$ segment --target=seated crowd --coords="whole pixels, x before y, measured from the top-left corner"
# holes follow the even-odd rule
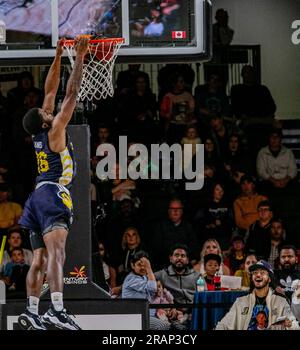
[[[191,72],[188,65],[175,65],[162,72],[164,79],[159,75],[161,92],[158,98],[151,92],[149,76],[131,64],[124,79],[119,79],[114,98],[98,104],[96,110],[87,116],[91,131],[91,181],[93,228],[97,242],[93,252],[93,267],[95,281],[108,290],[114,298],[145,298],[152,304],[187,304],[186,307],[152,308],[150,314],[150,324],[153,329],[187,329],[191,318],[191,310],[187,305],[192,304],[199,274],[204,275],[209,290],[214,289],[213,276],[217,270],[220,274],[242,277],[242,285],[249,288],[251,284],[251,267],[263,258],[274,271],[273,289],[290,303],[296,287],[293,282],[300,279],[298,260],[300,248],[298,234],[289,219],[300,209],[296,161],[292,151],[282,145],[282,130],[274,118],[276,106],[270,93],[260,94],[259,111],[248,101],[243,84],[232,87],[232,96],[225,96],[220,77],[216,74],[211,75],[206,84],[196,87],[194,96],[190,82]],[[9,93],[6,100],[1,94],[0,143],[0,238],[8,234],[6,248],[0,266],[0,278],[6,283],[8,294],[18,292],[25,296],[25,279],[32,257],[28,236],[17,226],[25,199],[33,188],[36,168],[31,140],[22,129],[22,117],[28,109],[39,105],[41,94],[27,74],[22,74],[18,87]],[[97,146],[111,142],[117,149],[119,135],[127,135],[129,146],[140,142],[148,147],[154,143],[191,144],[194,156],[197,143],[204,142],[204,185],[201,190],[185,191],[184,180],[121,180],[118,176],[119,164],[115,164],[117,179],[97,179],[95,170],[100,159],[96,154]],[[247,66],[242,71],[244,79],[255,80],[253,67]],[[8,135],[15,141],[10,148],[6,148]],[[252,90],[261,90],[261,85],[252,83]],[[219,328],[231,327],[224,323]],[[150,163],[145,166],[150,169],[154,165]],[[105,281],[98,280],[103,274]],[[97,268],[104,273],[97,274]],[[259,133],[252,132],[256,127]]]

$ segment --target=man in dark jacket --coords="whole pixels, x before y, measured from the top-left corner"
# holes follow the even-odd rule
[[[163,268],[169,263],[168,254],[170,247],[176,244],[183,244],[188,247],[192,260],[196,259],[199,251],[198,242],[194,231],[191,224],[187,221],[183,219],[183,205],[181,201],[176,199],[170,201],[168,211],[168,219],[159,222],[155,228],[149,244],[151,255],[151,259],[156,270]]]

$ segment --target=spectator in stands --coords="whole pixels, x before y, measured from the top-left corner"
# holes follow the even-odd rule
[[[101,124],[98,126],[98,130],[96,139],[92,146],[92,155],[93,157],[96,153],[97,148],[102,144],[112,143],[111,136],[111,132],[109,127],[105,124]]]
[[[247,255],[245,259],[244,268],[236,271],[234,275],[242,278],[242,287],[248,288],[249,290],[250,284],[250,273],[249,269],[252,265],[256,264],[258,260],[255,254],[250,253],[250,254]]]
[[[225,125],[224,120],[221,114],[217,113],[210,118],[210,122],[212,139],[216,148],[217,153],[219,158],[220,157],[223,161],[225,159],[226,149],[227,151],[227,146],[229,142],[229,138],[231,134],[231,129],[227,126],[229,125]]]
[[[225,123],[224,119],[222,115],[217,113],[210,118],[211,136],[216,148],[217,153],[223,163],[226,158],[227,151],[230,138],[232,134],[238,134],[240,138],[241,143],[245,145],[248,143],[242,131],[237,128],[231,124]]]
[[[19,74],[18,82],[18,86],[8,91],[7,97],[8,99],[8,104],[10,109],[12,113],[19,107],[23,105],[25,96],[29,90],[35,91],[39,96],[40,100],[40,104],[42,103],[43,95],[43,94],[42,90],[38,89],[39,88],[34,87],[34,79],[32,74],[28,71],[24,71]]]
[[[7,232],[7,230],[18,224],[18,221],[21,216],[22,212],[22,208],[20,204],[16,203],[13,202],[9,200],[10,192],[10,190],[7,184],[3,183],[1,184],[0,185],[0,232]]]
[[[182,323],[187,320],[186,319],[186,318],[182,311],[172,308],[168,309],[164,308],[160,308],[162,309],[154,309],[150,311],[156,317],[169,323],[172,324],[173,321],[178,321]],[[155,295],[153,301],[152,299],[151,304],[173,304],[174,302],[174,298],[172,294],[162,285],[161,281],[157,280],[157,291]]]
[[[191,252],[191,260],[196,259],[196,252],[198,248],[198,242],[193,228],[191,224],[183,218],[183,209],[184,209],[182,201],[178,199],[174,199],[169,202],[168,213],[168,218],[156,224],[149,243],[149,248],[155,268],[160,269],[168,264],[168,257],[169,247],[171,247],[175,244],[184,244],[188,246],[189,252]]]
[[[241,231],[241,233],[245,232],[259,217],[259,212],[257,211],[257,207],[260,202],[267,199],[265,196],[260,195],[256,193],[254,180],[250,175],[245,175],[240,178],[241,195],[234,201],[233,205],[234,209],[235,221],[237,226]]]
[[[212,74],[216,74],[220,77],[223,89],[225,94],[228,78],[228,67],[229,59],[228,48],[231,43],[233,39],[234,31],[228,26],[229,18],[228,12],[224,9],[221,8],[216,11],[215,17],[216,21],[213,25],[213,57],[209,62],[204,65],[204,74],[206,79]]]
[[[178,74],[184,77],[185,85],[186,90],[191,93],[195,78],[195,72],[190,64],[167,64],[159,70],[158,73],[157,79],[159,87],[159,92],[158,101],[160,106],[163,96],[172,91],[173,79],[174,75]]]
[[[140,73],[141,64],[129,64],[128,66],[128,70],[123,71],[119,72],[116,83],[115,97],[116,96],[118,97],[121,92],[123,93],[129,90],[129,89],[133,89],[135,80],[137,75]],[[149,82],[149,77],[147,73],[143,73],[148,76],[148,80]]]
[[[233,133],[230,137],[224,160],[224,166],[227,176],[230,180],[233,178],[234,174],[237,169],[242,169],[245,173],[249,174],[254,173],[254,162],[252,162],[245,148],[240,139],[239,134]]]
[[[234,31],[229,27],[228,23],[229,17],[228,12],[224,9],[221,8],[217,10],[215,15],[216,23],[213,24],[213,45],[218,46],[226,46],[230,45],[233,39]]]
[[[5,264],[2,269],[1,275],[3,280],[8,288],[9,292],[10,291],[26,292],[26,280],[27,274],[30,268],[29,264],[26,264],[24,260],[24,256],[22,248],[13,248],[11,255],[11,261]]]
[[[133,88],[128,90],[127,92],[120,95],[117,102],[118,110],[118,123],[119,131],[123,134],[127,134],[131,140],[133,139],[138,142],[148,145],[157,140],[157,132],[154,132],[155,128],[154,120],[156,119],[157,113],[157,107],[156,96],[152,92],[148,75],[142,72],[138,72],[135,78]]]
[[[230,271],[228,267],[223,263],[222,251],[219,242],[214,239],[208,239],[203,245],[200,255],[200,261],[196,264],[193,266],[194,270],[201,273],[202,275],[205,271],[204,266],[204,257],[208,254],[216,254],[220,256],[221,260],[219,271],[220,275],[230,275]]]
[[[204,269],[205,273],[204,274],[204,278],[206,283],[206,287],[208,291],[214,291],[215,289],[214,277],[217,271],[218,272],[219,271],[221,262],[221,258],[220,255],[216,254],[208,254],[204,256]]]
[[[122,263],[119,265],[118,270],[118,279],[119,283],[123,282],[125,278],[131,270],[131,266],[130,263],[132,258],[135,254],[137,252],[143,248],[141,242],[141,238],[137,229],[138,228],[132,227],[128,227],[125,231],[122,238]]]
[[[268,261],[271,266],[276,269],[278,268],[280,258],[279,258],[281,247],[285,245],[285,241],[286,233],[283,224],[282,220],[279,218],[273,218],[271,222],[270,234],[270,238],[268,244],[266,248],[266,254],[264,255],[268,256]]]
[[[13,121],[12,136],[13,143],[12,148],[13,152],[12,157],[14,164],[14,168],[15,176],[14,181],[17,188],[16,194],[20,203],[24,203],[27,197],[33,190],[37,174],[36,165],[36,156],[32,142],[32,137],[26,133],[23,127],[23,123],[22,123],[24,115],[32,108],[40,108],[41,104],[39,91],[35,89],[30,89],[25,94],[23,104],[16,109],[12,116]]]
[[[290,187],[294,189],[295,187],[295,183],[294,181],[297,175],[297,167],[295,159],[293,152],[289,149],[282,145],[282,133],[280,129],[272,129],[269,135],[269,144],[265,147],[260,150],[257,157],[257,171],[258,175],[261,179],[265,181],[266,186],[275,189],[285,189]]]
[[[178,303],[187,304],[192,304],[194,299],[194,294],[196,291],[196,282],[200,274],[193,269],[189,268],[189,254],[187,246],[183,244],[176,244],[170,249],[170,253],[169,257],[170,265],[166,268],[159,271],[155,272],[155,278],[163,284],[171,293],[174,297],[174,302]],[[177,322],[173,322],[172,327],[178,329],[188,329],[188,322],[183,323]],[[180,310],[185,312],[188,310]]]
[[[160,108],[160,116],[163,121],[164,125],[164,129],[166,133],[167,141],[171,144],[180,142],[181,138],[183,137],[186,126],[195,122],[194,116],[195,102],[193,97],[191,93],[186,90],[185,84],[184,77],[178,74],[174,74],[172,81],[172,90],[163,97]]]
[[[186,145],[192,145],[192,153],[194,157],[196,153],[196,146],[197,144],[201,144],[201,140],[199,136],[198,137],[198,132],[196,126],[192,125],[188,125],[185,132],[185,136],[181,139],[181,143],[183,146]]]
[[[279,269],[275,270],[276,285],[281,289],[277,289],[286,296],[290,301],[294,290],[293,285],[293,281],[300,279],[300,272],[298,263],[297,250],[294,246],[290,245],[286,245],[281,247],[280,254],[280,258]]]
[[[98,245],[99,253],[102,263],[105,280],[108,285],[110,290],[111,290],[117,286],[117,273],[116,271],[110,264],[109,258],[104,245],[102,242],[98,242]]]
[[[296,318],[297,318],[298,322],[300,322],[300,280],[296,280],[298,281],[294,281],[294,286],[293,284],[294,291],[292,295],[291,302],[291,309]]]
[[[269,90],[266,86],[259,84],[253,67],[250,65],[246,65],[242,68],[241,75],[243,80],[242,84],[233,85],[231,89],[231,100],[233,112],[236,118],[242,120],[245,127],[251,123],[256,124],[266,124],[272,125],[274,114],[276,110],[276,106]]]
[[[206,137],[204,140],[204,154],[205,164],[214,166],[217,170],[220,165],[220,159],[215,146],[213,139],[210,137]]]
[[[138,214],[133,202],[131,200],[125,199],[119,203],[117,210],[113,212],[108,215],[104,222],[100,221],[96,226],[97,234],[98,239],[103,242],[109,254],[112,266],[117,269],[122,262],[121,257],[123,253],[122,250],[122,238],[124,233],[127,228],[132,226],[137,228],[140,234],[142,227],[141,218]]]
[[[250,267],[252,289],[248,295],[238,298],[233,305],[230,310],[220,322],[216,325],[216,330],[258,330],[256,317],[259,312],[264,312],[266,317],[265,330],[281,320],[283,329],[292,330],[300,329],[298,322],[293,314],[287,301],[282,296],[276,295],[273,289],[273,271],[270,265],[265,261],[261,260]]]
[[[224,259],[224,263],[230,270],[230,275],[234,275],[237,270],[241,270],[243,268],[245,261],[246,256],[245,249],[245,245],[243,237],[239,235],[235,235],[231,240],[231,245],[229,249],[228,254]]]
[[[255,253],[259,258],[263,258],[266,261],[269,257],[269,253],[266,248],[266,246],[270,245],[270,237],[271,223],[273,216],[273,211],[270,202],[266,200],[259,202],[257,209],[259,218],[250,226],[247,232],[245,237],[246,245],[246,251],[250,251]]]
[[[211,196],[209,203],[205,209],[200,209],[196,215],[196,220],[200,220],[204,224],[200,225],[201,235],[200,239],[202,243],[208,238],[215,238],[219,242],[221,246],[225,249],[229,248],[230,240],[232,235],[233,227],[233,218],[232,209],[224,197],[225,190],[224,186],[221,182],[217,181],[211,187]]]
[[[157,290],[157,285],[147,253],[143,251],[138,251],[134,256],[131,261],[131,267],[132,271],[126,278],[122,287],[122,298],[127,299],[145,299],[151,302]],[[166,330],[170,327],[169,323],[152,316],[150,316],[150,329],[161,330]]]
[[[200,85],[195,88],[195,112],[200,131],[202,136],[204,131],[208,132],[209,130],[210,119],[216,114],[220,114],[223,116],[230,116],[228,96],[223,91],[220,77],[216,74],[211,74],[208,79],[205,85]]]
[[[129,179],[125,179],[125,180],[120,178],[120,170],[119,163],[116,163],[115,167],[116,173],[116,177],[112,182],[112,187],[111,191],[112,195],[112,200],[114,204],[115,208],[117,206],[118,202],[120,202],[126,199],[135,201],[136,198],[137,200],[136,193],[136,184],[134,180]]]
[[[24,257],[24,261],[27,265],[31,265],[33,257],[32,251],[23,247],[23,241],[22,237],[21,230],[20,230],[16,228],[13,228],[9,230],[7,238],[7,248],[4,252],[2,263],[0,266],[4,265],[10,261],[11,259],[11,254],[14,248],[22,248]]]

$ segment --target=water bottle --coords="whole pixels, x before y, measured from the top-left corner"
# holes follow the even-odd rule
[[[205,291],[206,287],[205,279],[204,279],[201,274],[198,279],[196,285],[197,283],[197,292],[201,292]]]
[[[214,283],[215,289],[216,291],[221,290],[221,276],[219,272],[217,271],[214,276]]]

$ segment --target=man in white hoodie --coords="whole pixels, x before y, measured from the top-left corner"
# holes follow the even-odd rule
[[[216,330],[251,330],[272,329],[276,324],[276,329],[296,330],[300,330],[299,324],[294,316],[288,303],[284,297],[277,295],[271,287],[273,279],[273,271],[271,265],[262,260],[251,266],[249,270],[251,274],[251,291],[248,295],[238,298],[230,310],[220,322],[216,325]],[[265,323],[263,328],[258,322],[259,316],[264,312]]]

